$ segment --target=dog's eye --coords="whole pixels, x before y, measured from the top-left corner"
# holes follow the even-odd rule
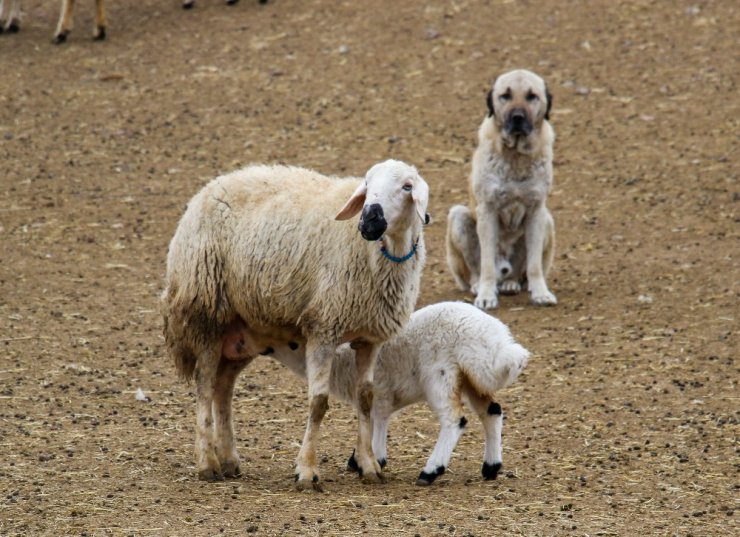
[[[404,184],[402,188],[404,191],[408,192],[412,191],[413,185],[408,183],[406,184]]]
[[[527,101],[532,102],[538,100],[539,98],[536,94],[532,93],[528,93],[526,97]]]
[[[510,92],[507,91],[506,93],[500,95],[499,98],[502,101],[507,101],[511,100],[512,96]]]

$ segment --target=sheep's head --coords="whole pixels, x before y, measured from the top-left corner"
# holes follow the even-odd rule
[[[385,234],[393,235],[404,232],[413,226],[417,220],[422,224],[429,222],[429,216],[426,212],[430,188],[414,167],[397,160],[387,160],[372,167],[367,173],[364,180],[336,216],[336,220],[347,220],[362,211],[358,227],[363,238],[370,241],[378,240]]]

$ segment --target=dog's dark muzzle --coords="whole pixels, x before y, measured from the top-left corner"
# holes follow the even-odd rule
[[[506,120],[505,127],[507,134],[512,135],[522,135],[527,136],[532,132],[533,128],[532,124],[524,110],[525,109],[517,108],[511,111]]]
[[[358,228],[362,236],[365,240],[372,241],[378,240],[383,235],[387,228],[387,223],[384,217],[382,206],[380,204],[364,205],[359,223]]]

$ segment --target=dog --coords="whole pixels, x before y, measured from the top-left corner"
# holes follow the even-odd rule
[[[525,70],[513,70],[498,77],[486,97],[488,113],[480,125],[478,134],[479,142],[473,156],[469,185],[469,206],[455,205],[449,210],[446,243],[448,264],[458,286],[465,291],[470,290],[475,296],[475,305],[482,309],[492,309],[498,306],[498,294],[518,294],[526,282],[532,303],[539,305],[555,305],[557,298],[548,288],[546,278],[553,261],[555,242],[554,220],[546,205],[553,179],[553,145],[555,136],[549,120],[553,99],[544,80],[533,72]]]

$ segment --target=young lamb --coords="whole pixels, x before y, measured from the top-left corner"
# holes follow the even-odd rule
[[[283,166],[252,166],[217,178],[204,187],[190,202],[170,244],[162,306],[166,344],[182,378],[196,378],[196,453],[199,478],[212,480],[239,474],[239,461],[233,438],[231,403],[236,376],[256,355],[268,353],[266,341],[303,349],[308,382],[309,416],[303,443],[296,461],[296,487],[320,489],[316,452],[320,424],[327,409],[332,358],[338,345],[351,341],[356,349],[355,364],[357,371],[353,388],[359,416],[357,460],[364,482],[382,482],[381,469],[372,451],[372,428],[370,413],[373,397],[373,367],[381,344],[399,332],[408,321],[416,302],[425,255],[422,232],[428,201],[428,186],[415,168],[398,161],[390,160],[373,166],[363,179],[329,178],[310,170]],[[245,326],[252,335],[249,344],[241,346],[239,361],[222,356],[222,348]],[[361,212],[359,225],[346,221]]]
[[[485,447],[482,474],[485,479],[495,479],[502,466],[501,434],[502,430],[502,412],[500,404],[494,401],[495,393],[513,383],[527,364],[529,352],[514,341],[507,327],[501,322],[469,304],[457,302],[445,302],[428,306],[415,312],[404,330],[382,346],[374,371],[374,396],[371,414],[373,425],[373,450],[381,467],[385,466],[387,458],[386,442],[388,424],[391,416],[403,408],[424,399],[438,416],[441,428],[436,445],[417,481],[417,485],[429,485],[444,472],[467,421],[464,415],[462,399],[466,399],[481,420],[485,431]],[[357,371],[352,349],[346,344],[339,347],[331,369],[330,392],[344,401],[354,402]],[[305,358],[302,351],[276,342],[266,348],[270,356],[281,362],[301,377],[306,378]],[[241,358],[243,347],[256,345],[251,336],[244,327],[236,338],[234,331],[223,347],[224,356],[231,359]],[[349,468],[360,471],[353,452],[348,464]]]
[[[18,32],[20,28],[20,6],[21,0],[0,0],[0,32],[4,31],[11,32]],[[57,27],[54,36],[53,43],[58,44],[65,42],[67,36],[71,30],[73,22],[72,16],[73,14],[74,0],[62,0],[61,11]],[[95,0],[96,6],[96,12],[95,25],[93,36],[95,40],[105,40],[107,24],[105,14],[104,0]]]

